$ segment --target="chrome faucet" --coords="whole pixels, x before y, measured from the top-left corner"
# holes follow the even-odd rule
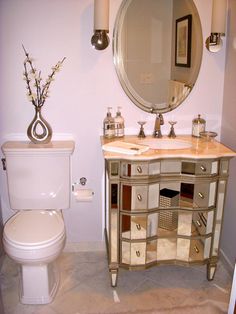
[[[164,125],[164,119],[162,114],[156,114],[156,116],[154,128],[153,137],[161,138],[162,136],[161,129],[161,125]]]

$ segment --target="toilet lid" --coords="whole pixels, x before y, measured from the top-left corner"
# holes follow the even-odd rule
[[[55,211],[37,210],[25,210],[17,213],[9,219],[5,225],[4,230],[4,236],[13,243],[28,246],[45,244],[51,242],[62,235],[64,232],[64,222],[60,212]]]

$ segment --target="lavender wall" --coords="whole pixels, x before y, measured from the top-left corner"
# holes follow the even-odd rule
[[[85,176],[88,180],[87,187],[93,189],[95,193],[93,201],[89,203],[78,203],[72,198],[71,208],[64,212],[68,242],[92,242],[101,241],[103,236],[103,203],[102,199],[103,187],[102,181],[103,175],[103,162],[99,137],[102,132],[102,121],[105,115],[107,106],[112,106],[115,110],[118,105],[122,106],[122,112],[125,119],[126,133],[137,134],[138,130],[137,120],[147,119],[146,132],[151,134],[155,117],[141,111],[130,101],[121,88],[113,66],[112,44],[104,51],[97,51],[92,49],[90,42],[93,29],[93,0],[40,0],[0,0],[0,99],[0,143],[11,138],[25,138],[26,130],[33,116],[33,106],[27,101],[25,85],[22,79],[24,54],[21,46],[22,42],[35,59],[44,76],[48,74],[50,67],[63,57],[67,58],[62,70],[56,77],[51,89],[51,95],[44,106],[43,115],[50,123],[54,132],[54,138],[62,138],[71,133],[76,143],[76,147],[72,160],[72,174],[73,182],[78,181],[80,177]],[[217,54],[211,54],[204,47],[202,65],[197,83],[188,99],[176,110],[164,116],[166,122],[162,132],[166,135],[169,129],[168,120],[177,119],[176,134],[190,133],[192,120],[198,113],[202,113],[207,122],[207,128],[220,134],[224,80],[225,48]],[[204,41],[210,32],[211,0],[195,0],[202,21],[203,35]],[[0,175],[2,208],[4,221],[13,214],[9,207],[6,183],[6,173],[1,170]],[[121,0],[110,0],[110,37],[111,41],[114,22]]]

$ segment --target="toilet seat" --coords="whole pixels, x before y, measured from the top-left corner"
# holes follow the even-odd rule
[[[41,248],[50,246],[57,242],[62,238],[65,237],[65,228],[63,219],[61,213],[53,210],[25,210],[17,213],[8,220],[5,225],[3,233],[3,237],[7,243],[14,247],[31,250],[33,248]]]

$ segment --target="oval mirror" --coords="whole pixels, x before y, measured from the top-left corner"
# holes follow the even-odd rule
[[[203,45],[201,23],[196,7],[192,0],[123,0],[117,15],[113,36],[113,50],[115,67],[121,84],[128,97],[140,108],[151,113],[162,113],[170,111],[179,106],[192,90],[197,79],[201,64]]]

